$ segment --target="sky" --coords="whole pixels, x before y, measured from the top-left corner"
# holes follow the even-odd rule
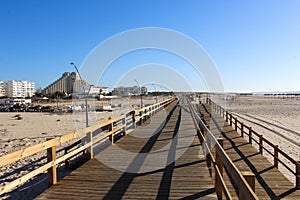
[[[201,47],[213,64],[221,79],[225,92],[259,92],[300,91],[300,1],[294,0],[248,0],[242,1],[234,0],[220,1],[198,0],[180,1],[174,0],[170,1],[148,0],[107,1],[45,0],[28,0],[24,1],[8,0],[0,0],[0,80],[28,80],[36,83],[36,88],[44,88],[62,75],[65,71],[75,71],[70,62],[76,63],[80,71],[84,69],[84,65],[89,62],[89,56],[107,40],[127,31],[149,27],[155,27],[174,31],[183,35],[194,41]],[[196,91],[207,90],[210,86],[204,73],[197,71],[193,65],[179,55],[158,49],[143,49],[122,54],[107,67],[104,74],[97,74],[99,81],[95,84],[113,87],[121,85],[135,85],[135,79],[142,85],[150,86],[157,83],[156,89],[183,85],[181,80],[186,81],[190,89]],[[141,76],[134,74],[128,76],[133,69],[140,69],[148,66],[151,70],[151,63],[165,70],[159,71],[155,76],[150,72]],[[122,43],[118,47],[106,50],[107,54],[113,52],[118,48],[122,49]],[[179,79],[166,78],[166,73],[173,77],[178,75]],[[104,54],[97,55],[99,59],[103,59],[108,55]],[[155,77],[152,83],[148,77]],[[169,83],[158,80],[168,79]],[[98,62],[95,67],[100,67]]]

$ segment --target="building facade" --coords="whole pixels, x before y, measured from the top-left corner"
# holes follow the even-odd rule
[[[6,96],[5,95],[5,91],[4,82],[2,81],[0,81],[0,97]]]
[[[96,94],[94,95],[102,94],[102,95],[110,93],[109,92],[109,88],[104,86],[91,86],[89,93],[90,94]]]
[[[6,96],[12,98],[22,98],[31,97],[34,95],[35,89],[35,82],[16,80],[11,80],[9,81],[3,82],[4,90],[4,96]]]
[[[43,88],[42,92],[44,95],[51,94],[58,92],[69,94],[75,93],[78,91],[82,88],[82,82],[78,74],[74,72],[64,72],[61,77],[49,85],[44,89]],[[86,85],[90,85],[85,81],[83,79],[83,84]]]
[[[124,96],[139,95],[141,91],[142,94],[147,94],[148,92],[147,88],[146,87],[142,87],[140,88],[137,86],[129,87],[125,87],[121,86],[121,87],[114,88],[113,92],[112,90],[113,95]]]

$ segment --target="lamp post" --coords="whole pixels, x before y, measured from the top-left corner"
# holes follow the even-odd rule
[[[141,88],[138,81],[135,79],[134,81],[136,82],[139,88],[140,95],[141,99],[141,107],[140,105],[141,109],[143,106],[142,93]]]
[[[158,101],[158,97],[157,96],[158,90],[157,92],[156,88],[154,84],[151,85],[154,87],[156,96],[156,104]]]
[[[87,96],[85,92],[84,85],[85,85],[83,80],[80,74],[76,65],[72,62],[70,64],[74,66],[78,74],[81,81],[82,86],[83,90],[83,92],[85,100],[85,105],[86,121],[86,127],[88,127],[88,107]]]

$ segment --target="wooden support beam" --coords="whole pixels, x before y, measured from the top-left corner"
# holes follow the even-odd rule
[[[54,166],[50,168],[46,171],[48,171],[48,187],[50,187],[55,184],[57,183],[57,176],[56,165],[54,165]],[[56,158],[56,146],[54,146],[47,149],[47,160],[48,164],[50,162],[55,162]],[[46,139],[49,140],[51,139]]]
[[[109,135],[109,139],[111,142],[111,144],[114,144],[114,134],[113,133]],[[112,122],[109,126],[109,131],[112,131],[113,129],[113,124]]]
[[[91,146],[87,149],[88,151],[87,152],[90,159],[93,159],[93,155],[94,157],[93,152],[93,138],[92,134],[94,134],[92,132],[88,132],[86,135],[87,141],[87,143],[91,143]]]
[[[142,125],[143,121],[143,116],[142,118],[143,112],[141,111],[139,112],[140,118],[140,127]]]
[[[298,190],[300,190],[300,161],[297,161],[296,170],[296,187],[294,187]]]
[[[235,131],[237,131],[238,127],[238,121],[236,116],[235,118]]]
[[[263,154],[263,135],[260,135],[259,138],[259,151],[262,156]]]
[[[250,172],[242,172],[242,174],[245,179],[253,191],[254,193],[255,191],[255,177],[254,173]]]
[[[249,143],[252,144],[252,127],[249,127]]]
[[[278,149],[278,145],[275,145],[274,148],[274,165],[277,169],[278,167],[278,162],[279,164],[278,159],[278,151],[279,153]]]
[[[222,200],[222,186],[221,177],[218,177],[218,175],[216,171],[215,174],[215,188],[218,200]],[[221,158],[219,154],[218,153],[217,151],[216,154],[216,164],[221,176],[223,177],[223,163]],[[217,140],[221,147],[223,148],[223,144],[224,138],[218,138]]]
[[[135,111],[132,111],[132,117],[133,129],[137,128],[136,127],[136,122],[135,115]]]
[[[242,121],[241,126],[241,137],[244,137],[244,123]]]

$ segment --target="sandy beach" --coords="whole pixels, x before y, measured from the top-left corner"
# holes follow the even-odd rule
[[[246,124],[252,126],[255,131],[259,133],[272,142],[279,145],[279,147],[296,160],[300,160],[300,100],[292,99],[267,98],[263,96],[240,96],[230,100],[226,100],[218,99],[218,103],[232,112],[242,121]],[[14,113],[10,112],[4,113],[0,113],[0,156],[13,152],[44,141],[48,138],[57,137],[74,131],[85,126],[85,112],[79,111],[72,113]],[[25,174],[32,170],[37,168],[46,162],[46,153],[44,152],[26,158],[11,164],[0,169],[1,185]],[[101,112],[89,111],[89,125],[106,120],[110,117],[119,116],[134,108],[138,108],[141,100],[137,98],[132,99],[128,98],[122,99],[115,99],[108,102],[94,101],[89,103],[93,107],[105,104],[114,105],[114,112]],[[13,192],[1,198],[25,199],[33,197],[47,188],[47,181],[46,172],[33,180],[30,184],[26,184]],[[279,168],[291,182],[294,182],[294,176],[281,166]],[[58,168],[59,177],[63,177],[71,171],[65,170],[61,164]],[[151,104],[156,102],[155,97],[144,98],[144,104]],[[62,149],[73,141],[71,141],[58,148],[58,155],[63,155]],[[66,106],[73,104],[81,105],[83,101],[77,102],[64,102]],[[16,114],[20,114],[23,118],[20,120],[16,119]],[[273,163],[273,158],[266,153],[264,154]]]

